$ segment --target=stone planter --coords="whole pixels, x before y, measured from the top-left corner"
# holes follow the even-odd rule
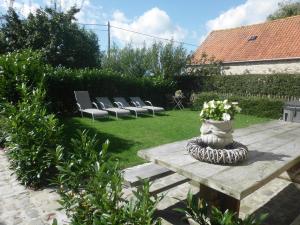
[[[204,120],[200,129],[201,134],[201,138],[204,143],[213,148],[223,148],[228,145],[232,143],[233,143],[233,139],[232,134],[233,132],[232,121],[220,121],[208,120]]]

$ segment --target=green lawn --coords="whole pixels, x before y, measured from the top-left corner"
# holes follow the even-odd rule
[[[96,134],[100,142],[104,142],[108,138],[110,142],[110,147],[109,149],[112,154],[120,159],[122,167],[127,167],[142,163],[144,161],[137,156],[137,151],[143,149],[163,144],[194,137],[199,135],[200,120],[199,120],[198,111],[185,110],[183,111],[168,111],[164,114],[155,117],[147,116],[140,117],[136,119],[133,117],[124,117],[118,120],[111,116],[110,119],[100,119],[93,122],[92,119],[85,117],[86,118],[75,117],[65,120],[65,131],[67,135],[66,140],[74,135],[76,129],[89,129],[91,134]],[[270,119],[244,115],[241,114],[236,116],[234,124],[234,128],[240,128],[248,126],[252,124],[265,122],[270,120]]]

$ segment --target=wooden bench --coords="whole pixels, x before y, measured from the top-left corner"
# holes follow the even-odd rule
[[[164,179],[163,182],[158,182],[161,184],[153,184],[150,190],[151,194],[155,195],[162,192],[181,184],[186,182],[190,180],[186,178],[177,174],[174,175],[174,172],[166,168],[153,163],[146,163],[144,164],[129,168],[123,170],[124,174],[124,178],[125,184],[128,187],[134,187],[140,185],[143,180],[148,179],[149,181],[153,181],[161,179]]]

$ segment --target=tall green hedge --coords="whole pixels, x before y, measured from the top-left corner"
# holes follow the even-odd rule
[[[45,78],[45,82],[47,93],[47,100],[51,102],[52,110],[56,112],[71,113],[76,109],[74,94],[74,90],[88,90],[92,100],[98,96],[116,97],[121,96],[125,97],[138,96],[146,100],[151,100],[154,104],[164,106],[166,105],[166,94],[174,92],[175,86],[173,81],[165,80],[158,78],[148,78],[150,77],[139,78],[128,76],[123,76],[120,74],[109,70],[97,69],[85,69],[81,70],[61,69],[55,69]]]
[[[214,76],[189,76],[187,75],[175,77],[176,82],[179,89],[182,89],[185,93],[189,94],[192,92],[208,92],[212,91],[220,93],[228,93],[240,95],[250,94],[255,95],[266,95],[289,96],[293,96],[300,97],[300,74],[281,74],[259,75],[255,75],[249,74],[247,75],[236,75],[220,76],[222,75]]]
[[[241,113],[243,114],[252,115],[260,117],[266,117],[275,119],[279,119],[282,115],[283,105],[284,104],[282,100],[274,99],[270,98],[252,97],[244,97],[236,95],[233,95],[229,97],[224,95],[212,92],[205,92],[193,95],[192,106],[194,110],[200,110],[205,102],[212,100],[222,100],[227,99],[232,102],[238,102],[242,109]]]

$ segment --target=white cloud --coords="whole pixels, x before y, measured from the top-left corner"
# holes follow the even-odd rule
[[[14,2],[13,4],[13,8],[22,16],[26,17],[30,14],[28,13],[33,13],[40,7],[39,4],[35,3],[36,2],[31,2],[28,0],[27,1],[19,2]],[[9,4],[9,0],[5,0],[0,3],[0,12],[4,14],[8,10]]]
[[[172,39],[178,41],[182,41],[185,37],[188,32],[179,26],[174,24],[168,14],[164,11],[156,7],[147,11],[142,15],[131,20],[126,17],[124,13],[118,10],[113,13],[111,24],[113,26],[120,27],[125,29],[132,30],[138,32],[152,35],[167,39]],[[141,45],[145,42],[147,44],[154,43],[155,39],[141,35],[128,32],[114,28],[112,28],[112,37],[119,42],[123,44],[131,42],[135,45]]]
[[[222,13],[217,17],[211,20],[207,21],[206,26],[207,34],[200,38],[200,43],[205,39],[209,32],[213,30],[223,29],[237,27],[239,26],[253,24],[263,22],[265,21],[268,15],[275,11],[278,7],[278,3],[283,1],[281,0],[248,0],[242,4],[232,8]]]
[[[79,13],[76,14],[76,19],[81,23],[100,23],[107,20],[107,16],[104,12],[102,6],[98,5],[91,4],[90,0],[62,0],[58,1],[56,6],[58,10],[65,11],[69,9],[73,6],[75,6],[81,9]],[[21,16],[27,17],[30,12],[34,13],[38,8],[47,6],[50,7],[54,7],[54,0],[43,0],[43,4],[38,3],[38,0],[18,0],[14,2],[13,7]],[[0,0],[0,12],[4,14],[8,10],[9,0]]]

